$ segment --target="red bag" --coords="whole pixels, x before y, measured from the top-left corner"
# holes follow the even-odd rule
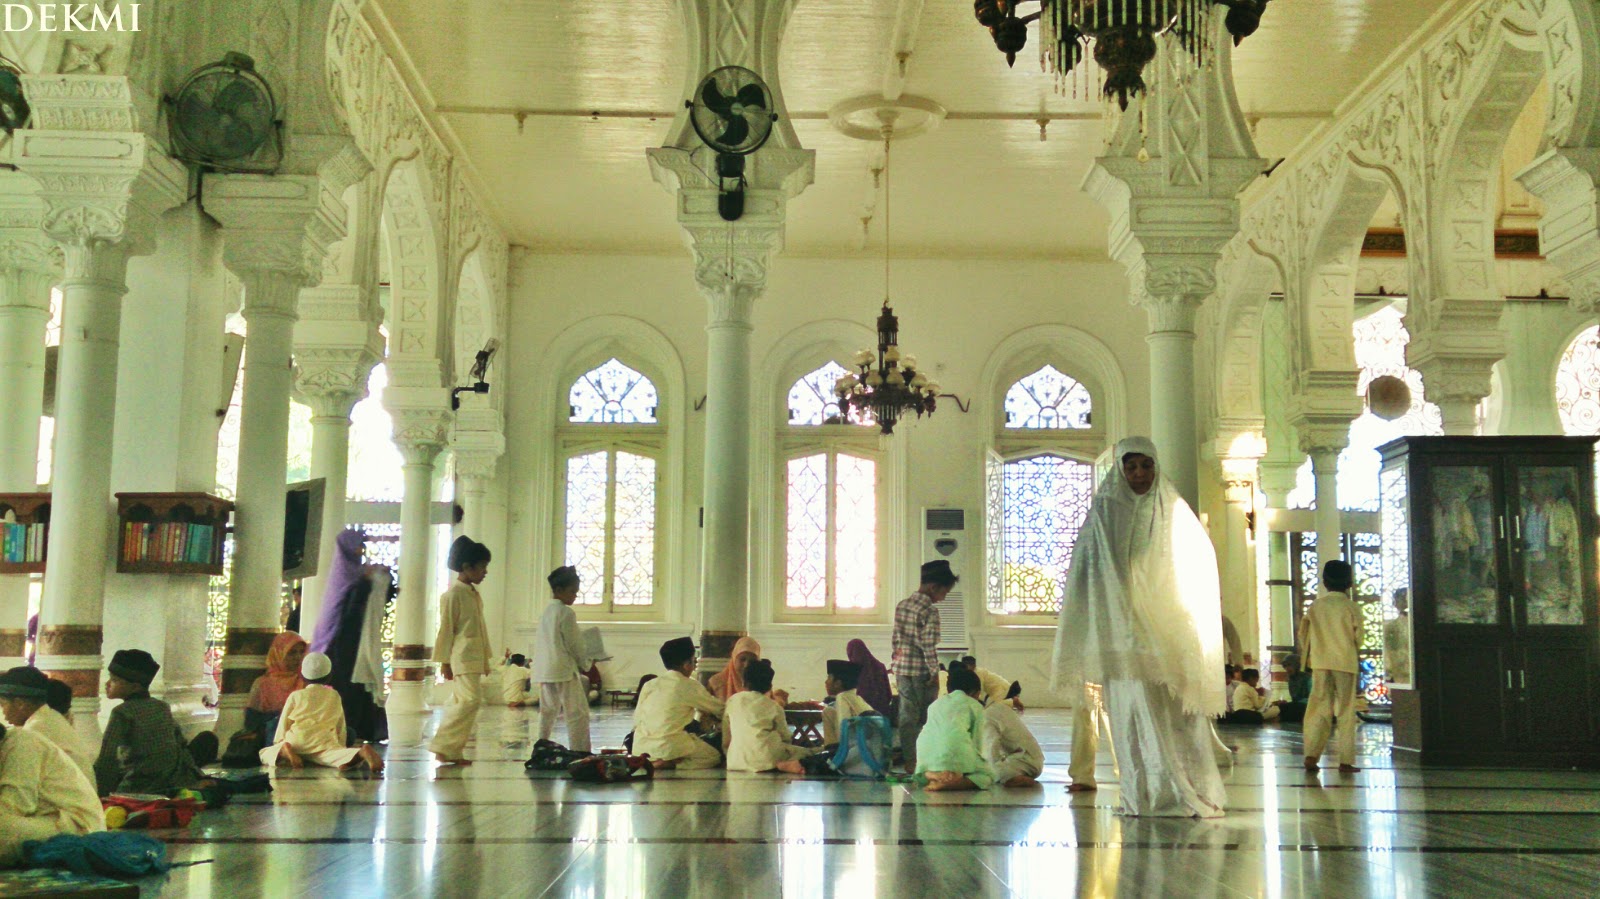
[[[634,780],[652,780],[655,770],[648,755],[634,756],[619,754],[604,754],[575,761],[567,769],[570,776],[576,781],[590,783],[610,783]]]
[[[187,826],[197,812],[204,809],[204,805],[191,799],[172,799],[150,800],[120,795],[102,798],[102,807],[118,806],[128,811],[128,817],[123,829],[155,829]]]

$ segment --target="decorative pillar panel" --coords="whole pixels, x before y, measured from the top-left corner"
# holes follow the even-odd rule
[[[690,48],[685,76],[686,97],[696,89],[702,77],[720,66],[737,65],[755,70],[768,85],[777,117],[769,144],[747,158],[745,209],[741,218],[729,223],[718,215],[718,185],[704,174],[715,170],[715,153],[698,141],[684,109],[676,119],[668,146],[647,151],[653,177],[677,198],[677,216],[695,260],[696,281],[708,304],[708,357],[701,616],[701,671],[711,671],[720,666],[748,625],[750,553],[749,534],[750,310],[765,289],[768,259],[782,248],[786,203],[810,185],[814,177],[814,151],[801,149],[784,106],[778,64],[780,43],[795,0],[720,0],[711,3],[680,3]]]
[[[230,733],[241,721],[250,685],[265,669],[265,654],[280,627],[288,423],[292,384],[293,340],[300,289],[318,282],[326,249],[343,234],[343,207],[326,183],[314,176],[207,175],[204,194],[206,211],[224,225],[224,262],[244,285],[243,313],[247,325],[241,415],[234,565],[218,729]]]
[[[1211,24],[1217,36],[1215,61],[1184,83],[1164,38],[1150,72],[1151,89],[1137,98],[1124,115],[1105,155],[1097,158],[1082,187],[1111,213],[1110,254],[1129,270],[1133,302],[1146,308],[1150,324],[1152,438],[1160,451],[1163,468],[1190,506],[1198,506],[1198,441],[1194,379],[1194,312],[1216,289],[1216,267],[1223,248],[1239,231],[1239,193],[1265,169],[1265,161],[1257,156],[1234,92],[1231,71],[1231,40],[1215,15]]]
[[[384,343],[375,323],[363,320],[358,289],[347,286],[314,288],[301,291],[300,306],[303,316],[295,327],[295,394],[312,409],[313,442],[310,477],[324,479],[325,485],[319,549],[319,574],[303,583],[300,632],[308,641],[312,638],[322,604],[327,572],[332,564],[336,535],[345,528],[351,415],[354,405],[367,396],[367,383],[373,367],[383,356]],[[327,312],[350,314],[344,319],[325,317]],[[324,313],[312,319],[310,313]]]
[[[447,442],[447,430],[450,417],[443,402],[434,408],[390,407],[395,421],[395,441],[404,456],[404,492],[402,500],[399,587],[393,654],[393,672],[387,709],[394,738],[405,745],[420,742],[426,710],[425,687],[429,672],[429,645],[436,622],[429,620],[428,611],[435,583],[430,566],[431,540],[430,513],[432,504],[435,461]]]
[[[128,256],[152,250],[151,220],[187,197],[187,171],[161,153],[140,130],[135,101],[128,79],[110,75],[22,76],[34,113],[34,127],[13,134],[12,159],[19,169],[38,183],[44,211],[41,227],[64,253],[63,329],[58,366],[52,517],[39,633],[38,666],[73,685],[76,727],[89,739],[98,740],[99,682],[103,636],[102,611],[112,532],[111,461],[121,307]]]
[[[60,279],[61,251],[38,230],[42,203],[22,191],[32,192],[32,183],[23,175],[9,175],[0,182],[18,193],[0,195],[0,300],[0,384],[6,385],[6,401],[0,408],[0,492],[34,492],[37,488],[37,460],[43,399],[50,288]],[[30,578],[26,576],[0,576],[0,668],[24,664]]]
[[[486,512],[488,492],[495,476],[498,460],[505,450],[502,415],[493,406],[489,396],[478,394],[463,394],[450,431],[450,447],[454,456],[456,479],[456,501],[463,509],[461,533],[488,546],[496,563],[496,576],[488,579],[479,588],[484,603],[491,648],[504,645],[505,582],[510,560],[503,539],[503,527],[493,527]],[[535,572],[535,584],[541,573]]]
[[[1580,311],[1592,313],[1600,308],[1600,148],[1559,147],[1543,154],[1515,177],[1545,203],[1546,211],[1539,224],[1541,252],[1571,288],[1571,304]]]

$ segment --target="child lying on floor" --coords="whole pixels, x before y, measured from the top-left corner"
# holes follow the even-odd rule
[[[724,714],[724,745],[728,770],[758,772],[776,770],[794,774],[804,773],[800,760],[812,754],[810,750],[791,744],[784,708],[766,694],[771,690],[774,673],[770,660],[758,659],[747,663],[743,675],[745,689],[728,700]]]
[[[262,764],[270,768],[285,763],[298,770],[308,764],[346,770],[363,764],[380,777],[384,767],[383,760],[371,746],[348,747],[346,743],[346,722],[339,693],[325,683],[332,672],[332,662],[326,654],[314,652],[305,654],[300,673],[308,685],[290,694],[284,706],[273,743],[259,752]]]
[[[951,664],[947,681],[948,693],[928,706],[927,721],[916,742],[917,778],[926,782],[927,791],[988,789],[994,782],[994,773],[982,755],[982,739],[985,719],[983,706],[976,698],[982,688],[978,676],[959,662]]]

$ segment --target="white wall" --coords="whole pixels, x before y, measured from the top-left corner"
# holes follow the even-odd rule
[[[682,363],[691,405],[705,393],[705,306],[694,285],[689,254],[668,257],[552,256],[518,253],[512,260],[504,467],[509,511],[504,619],[494,624],[526,650],[546,592],[542,576],[556,563],[550,527],[531,518],[549,503],[529,466],[550,464],[535,419],[541,372],[563,331],[595,316],[630,316],[664,335]],[[1042,324],[1070,325],[1102,342],[1119,364],[1126,397],[1125,432],[1145,432],[1149,423],[1145,315],[1128,304],[1125,276],[1113,262],[897,260],[894,269],[894,306],[901,319],[901,342],[947,390],[971,401],[996,347],[1020,330]],[[969,529],[977,527],[983,501],[983,454],[994,428],[978,415],[982,402],[967,415],[945,400],[933,419],[905,424],[891,439],[905,442],[904,502],[892,512],[902,518],[903,546],[879,548],[899,561],[876,620],[851,626],[770,623],[771,615],[752,609],[752,630],[778,668],[778,683],[802,698],[820,696],[823,659],[842,656],[845,641],[860,635],[887,662],[891,600],[912,590],[921,553],[920,509],[928,506],[967,509]],[[778,258],[770,268],[767,294],[755,306],[751,370],[759,372],[774,353],[786,352],[785,337],[806,324],[840,318],[872,326],[882,299],[882,261]],[[604,668],[609,685],[629,685],[659,668],[654,649],[667,637],[695,632],[698,615],[698,526],[702,478],[703,413],[688,411],[682,495],[660,499],[686,523],[677,558],[657,560],[681,571],[661,600],[667,613],[660,623],[606,626],[607,646],[617,658]],[[1053,627],[1007,628],[985,616],[980,553],[964,573],[975,649],[986,665],[1022,681],[1035,698],[1044,690]],[[759,403],[778,386],[758,384],[751,391]],[[753,580],[754,603],[771,602]],[[1072,373],[1073,358],[1055,362]]]

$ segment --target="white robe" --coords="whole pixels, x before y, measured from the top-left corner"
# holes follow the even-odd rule
[[[85,745],[71,723],[67,718],[48,706],[42,706],[25,722],[24,729],[43,736],[60,749],[81,769],[91,784],[96,782],[93,768],[94,756]]]
[[[661,760],[690,760],[679,767],[714,767],[721,756],[718,752],[696,736],[685,731],[697,711],[720,718],[724,711],[724,704],[711,695],[699,682],[676,671],[669,671],[643,685],[635,709],[633,753]]]
[[[774,770],[780,762],[802,759],[812,752],[792,744],[784,710],[777,702],[763,694],[752,691],[743,691],[731,697],[726,704],[724,718],[728,770],[758,772]]]
[[[823,737],[823,745],[832,746],[840,742],[843,721],[853,717],[874,711],[868,703],[860,697],[855,689],[849,689],[836,694],[833,703],[825,706],[822,717]]]
[[[526,703],[530,701],[530,682],[528,669],[514,665],[507,665],[499,671],[500,686],[503,700],[508,705],[512,703]]]
[[[1020,715],[1007,702],[993,702],[985,707],[983,747],[984,756],[995,770],[996,784],[1003,786],[1006,781],[1018,776],[1036,778],[1042,773],[1045,758],[1041,747],[1024,723]]]
[[[360,749],[348,747],[346,743],[346,724],[340,696],[333,688],[319,684],[311,684],[290,694],[280,717],[273,744],[259,751],[262,764],[270,768],[275,766],[285,744],[292,746],[306,763],[339,769],[359,757]]]
[[[1215,552],[1202,524],[1161,473],[1155,447],[1147,438],[1128,438],[1116,445],[1112,468],[1101,482],[1079,534],[1065,582],[1051,679],[1057,692],[1078,691],[1084,682],[1104,684],[1108,701],[1111,729],[1119,754],[1122,812],[1132,815],[1216,817],[1224,813],[1225,794],[1216,765],[1209,719],[1224,712],[1226,701],[1219,673],[1224,669],[1219,585]],[[1134,493],[1121,472],[1121,459],[1132,452],[1157,460],[1155,484],[1142,496]]]
[[[92,781],[54,744],[44,737],[23,728],[8,728],[0,742],[0,868],[15,866],[19,862],[22,843],[32,840],[44,840],[59,834],[83,835],[104,830],[104,813]]]

